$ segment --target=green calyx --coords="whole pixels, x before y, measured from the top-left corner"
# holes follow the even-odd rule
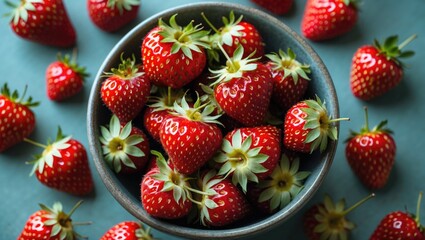
[[[165,88],[163,87],[152,86],[151,93],[149,97],[148,104],[149,107],[154,108],[154,111],[169,110],[174,110],[173,107],[175,102],[180,103],[182,99],[185,95],[185,91],[182,89],[174,89],[170,87]]]
[[[263,189],[259,197],[258,202],[270,201],[270,210],[273,211],[277,209],[283,209],[304,187],[303,183],[306,178],[311,174],[307,171],[299,171],[299,158],[296,158],[292,161],[290,161],[287,155],[283,154],[279,163],[272,173],[269,180],[260,181],[258,185],[259,188]]]
[[[60,158],[62,157],[60,150],[66,149],[72,145],[67,142],[71,140],[72,136],[64,136],[60,127],[58,127],[57,135],[55,141],[48,140],[47,145],[41,144],[26,138],[25,137],[24,141],[44,149],[41,154],[35,156],[35,160],[27,163],[30,164],[34,164],[31,172],[29,173],[31,177],[37,170],[39,174],[42,174],[46,165],[53,169],[54,159],[55,157]]]
[[[306,75],[311,72],[309,65],[302,64],[296,60],[296,56],[294,52],[288,47],[287,53],[280,49],[278,53],[273,53],[265,55],[271,60],[273,65],[272,69],[276,71],[284,71],[284,78],[291,76],[293,79],[295,84],[297,84],[299,77],[304,79],[309,80],[311,79]]]
[[[22,0],[19,5],[6,0],[5,2],[7,6],[11,7],[13,9],[11,13],[5,14],[6,16],[10,16],[10,21],[13,22],[13,26],[18,24],[20,19],[22,19],[25,23],[28,19],[28,15],[29,15],[28,11],[36,11],[36,9],[34,5],[34,3],[42,3],[45,1],[41,0]]]
[[[122,164],[126,166],[135,169],[137,168],[129,156],[138,157],[142,157],[147,155],[136,145],[146,140],[140,135],[131,135],[132,127],[131,121],[129,122],[121,129],[121,125],[119,120],[117,116],[113,115],[110,120],[109,129],[104,126],[100,126],[101,135],[99,139],[102,145],[102,151],[105,157],[105,160],[109,165],[116,173],[120,172],[122,168]]]
[[[215,108],[214,105],[207,103],[202,105],[201,98],[198,97],[196,102],[194,103],[193,107],[190,107],[185,98],[184,96],[181,100],[181,105],[174,101],[173,110],[176,112],[171,114],[184,117],[189,120],[207,123],[221,124],[217,119],[221,117],[221,115],[210,115],[214,112]]]
[[[51,208],[43,204],[39,204],[41,209],[48,213],[43,216],[47,219],[42,223],[47,226],[52,226],[50,237],[52,238],[58,236],[60,240],[72,240],[80,238],[85,238],[74,231],[71,217],[77,208],[81,205],[83,201],[79,201],[71,210],[69,213],[63,212],[63,205],[59,202],[55,202]],[[91,223],[79,223],[78,225],[89,224]]]
[[[202,30],[203,28],[201,24],[196,25],[194,26],[192,21],[187,25],[184,28],[176,23],[176,18],[177,14],[171,16],[169,21],[169,25],[165,23],[162,19],[159,19],[158,26],[162,29],[158,32],[164,39],[160,42],[168,43],[172,43],[171,54],[175,54],[180,51],[188,58],[192,60],[192,51],[198,52],[202,52],[201,48],[208,49],[210,44],[206,41],[209,31]]]
[[[345,216],[353,210],[371,198],[376,195],[372,193],[355,204],[347,209],[345,209],[345,201],[343,198],[336,203],[333,202],[329,195],[325,195],[323,204],[319,204],[318,207],[319,211],[314,217],[318,222],[313,231],[321,235],[321,239],[333,239],[348,240],[348,234],[351,230],[355,228],[355,224],[347,220]]]
[[[240,130],[236,130],[232,136],[231,142],[225,139],[223,139],[221,150],[213,159],[216,163],[222,164],[218,174],[227,176],[232,173],[232,180],[233,184],[241,186],[243,191],[247,192],[247,185],[248,181],[259,183],[256,174],[267,172],[267,169],[262,165],[270,156],[260,153],[261,147],[252,148],[252,136],[248,136],[244,141]]]
[[[402,65],[399,59],[402,58],[406,58],[410,57],[414,55],[414,51],[403,51],[401,50],[418,36],[414,34],[400,44],[398,46],[398,37],[397,35],[391,36],[386,39],[385,40],[383,44],[381,44],[378,40],[374,39],[374,45],[378,50],[380,54],[385,56],[386,58],[395,62],[400,65]]]
[[[111,72],[107,73],[104,74],[104,77],[117,76],[121,79],[124,80],[130,80],[137,77],[141,76],[145,73],[141,71],[139,71],[139,66],[140,65],[136,64],[136,59],[134,53],[131,58],[128,58],[124,59],[124,53],[122,53],[120,57],[121,61],[121,62],[118,66],[118,68],[113,68],[112,67]]]
[[[255,53],[255,51],[251,53],[248,57],[244,58],[243,59],[244,49],[240,44],[235,51],[232,57],[229,57],[224,50],[220,44],[219,46],[227,59],[226,65],[221,68],[216,70],[210,69],[210,71],[213,75],[213,79],[214,78],[218,79],[210,85],[214,86],[220,83],[226,82],[232,80],[230,79],[238,78],[242,77],[244,72],[253,71],[257,69],[257,64],[258,58],[251,58]]]
[[[152,178],[164,182],[162,192],[173,191],[173,197],[176,202],[185,201],[188,199],[192,200],[191,195],[190,188],[188,183],[189,179],[184,175],[170,168],[165,159],[163,155],[159,151],[152,150],[151,153],[157,157],[156,162],[159,169],[159,172],[152,175]]]
[[[141,227],[135,230],[135,234],[138,240],[155,240],[155,239],[151,233],[151,228],[149,227],[144,227],[140,222],[139,224],[140,226]]]
[[[57,57],[58,61],[62,62],[64,64],[70,68],[79,75],[81,76],[83,81],[84,81],[86,77],[89,77],[89,75],[86,71],[86,67],[80,66],[77,64],[76,59],[76,51],[75,49],[71,58],[71,56],[67,54],[64,56],[63,57],[61,53],[58,53]]]
[[[120,15],[123,15],[124,11],[129,11],[134,7],[132,6],[136,6],[140,5],[140,0],[108,0],[107,5],[109,8],[113,9],[116,7],[118,8]]]
[[[343,120],[349,120],[348,118],[344,118],[332,119],[332,117],[327,115],[328,113],[324,101],[323,103],[317,95],[315,100],[312,99],[303,101],[308,106],[300,109],[308,115],[304,119],[306,122],[303,128],[309,130],[304,143],[311,143],[311,147],[310,152],[312,152],[318,148],[322,153],[325,149],[326,150],[329,139],[333,140],[337,140],[338,135],[337,128],[334,123]]]
[[[360,4],[360,1],[358,0],[342,0],[342,1],[346,6],[350,6],[350,5],[354,7],[355,9],[359,9],[358,8]]]
[[[207,226],[208,226],[208,222],[212,222],[209,214],[209,210],[217,208],[219,206],[215,201],[211,200],[209,196],[213,196],[218,194],[213,188],[213,186],[219,183],[224,179],[222,178],[214,178],[217,176],[217,172],[214,170],[210,170],[202,179],[201,186],[202,190],[205,194],[202,195],[202,199],[199,205],[201,209],[200,210],[200,221],[202,225]]]
[[[370,129],[369,124],[368,111],[367,107],[364,107],[365,118],[365,122],[364,126],[360,129],[360,132],[355,132],[357,131],[350,130],[350,135],[346,142],[353,138],[354,137],[365,134],[372,133],[386,133],[391,134],[394,132],[390,129],[385,127],[387,126],[388,121],[386,120],[381,121],[379,124]]]
[[[19,94],[17,90],[14,90],[12,93],[10,90],[7,84],[8,83],[5,83],[0,90],[0,94],[5,97],[9,99],[11,101],[15,103],[18,103],[22,105],[30,107],[34,107],[39,105],[39,102],[33,102],[33,100],[31,96],[26,99],[24,99],[26,94],[27,88],[27,86],[25,86],[24,92],[20,98]]]

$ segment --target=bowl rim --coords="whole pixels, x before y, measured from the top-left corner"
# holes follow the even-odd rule
[[[325,65],[319,56],[306,40],[279,19],[261,10],[243,5],[234,3],[218,2],[199,2],[176,6],[159,12],[139,23],[120,39],[120,40],[110,51],[100,67],[98,72],[95,78],[90,93],[87,114],[87,132],[90,151],[94,161],[97,170],[105,186],[116,200],[130,213],[144,223],[160,231],[177,236],[204,239],[221,238],[219,239],[244,237],[264,232],[275,227],[292,216],[308,202],[317,191],[330,169],[335,155],[338,141],[333,141],[329,143],[328,150],[322,154],[323,162],[320,169],[309,190],[299,198],[292,208],[282,210],[265,218],[251,224],[234,228],[214,230],[215,229],[201,229],[182,226],[177,226],[173,224],[140,213],[140,208],[144,211],[140,202],[138,206],[128,197],[129,193],[126,189],[122,187],[120,182],[116,180],[116,176],[108,168],[102,157],[101,147],[98,138],[99,134],[98,117],[97,110],[103,104],[98,94],[104,73],[102,70],[108,65],[109,60],[115,53],[119,49],[125,44],[127,39],[137,32],[143,26],[157,20],[162,16],[174,13],[186,8],[221,6],[230,9],[236,9],[243,12],[249,12],[257,15],[278,26],[294,38],[294,41],[301,45],[317,65],[320,73],[325,81],[325,84],[330,87],[329,91],[331,100],[334,104],[332,108],[333,116],[335,118],[339,117],[339,105],[337,95],[334,84],[328,71]],[[339,123],[335,123],[338,130],[339,128]]]

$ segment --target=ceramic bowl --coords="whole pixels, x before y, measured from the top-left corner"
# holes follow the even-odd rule
[[[306,41],[281,21],[266,13],[256,9],[234,4],[222,3],[196,3],[182,6],[167,10],[149,18],[138,25],[124,36],[109,53],[100,68],[93,84],[88,106],[88,135],[92,156],[99,174],[107,188],[115,198],[127,211],[146,224],[156,229],[172,235],[195,239],[217,239],[236,238],[250,236],[269,230],[283,223],[300,210],[303,206],[315,193],[329,171],[335,153],[337,142],[331,142],[326,151],[321,154],[314,154],[301,164],[302,170],[312,171],[302,191],[284,208],[275,214],[265,217],[246,220],[242,223],[221,229],[210,229],[189,225],[181,224],[182,221],[166,221],[151,217],[143,208],[140,199],[140,177],[120,177],[110,170],[103,158],[99,140],[100,132],[99,126],[105,125],[110,121],[111,114],[101,101],[100,94],[101,83],[104,79],[102,74],[117,66],[122,52],[133,53],[140,59],[140,48],[143,37],[158,23],[159,18],[167,19],[178,12],[177,22],[181,25],[185,25],[191,20],[204,23],[207,27],[201,16],[201,12],[205,12],[215,26],[221,26],[221,16],[228,16],[232,9],[236,16],[243,15],[244,19],[258,28],[266,43],[266,53],[275,52],[279,49],[286,50],[289,46],[297,55],[297,59],[301,62],[309,64],[311,68],[311,81],[308,92],[313,97],[315,93],[326,102],[329,114],[335,118],[339,117],[339,111],[337,97],[333,83],[329,74],[321,59]]]

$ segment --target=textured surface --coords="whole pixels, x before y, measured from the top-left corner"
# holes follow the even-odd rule
[[[425,165],[421,152],[425,143],[421,138],[425,128],[421,118],[425,117],[425,109],[421,104],[425,102],[423,77],[425,73],[422,62],[425,57],[425,18],[423,14],[425,2],[421,0],[412,0],[402,6],[400,1],[388,0],[384,4],[380,1],[363,1],[358,23],[353,31],[337,39],[324,42],[311,44],[327,66],[336,87],[340,104],[340,115],[352,118],[350,122],[341,123],[340,139],[344,140],[349,134],[349,129],[359,129],[363,123],[363,106],[368,106],[371,125],[377,124],[380,120],[388,119],[398,146],[395,165],[388,186],[376,192],[377,197],[350,214],[348,218],[358,224],[352,235],[352,239],[367,239],[386,212],[408,209],[414,212],[418,192],[425,189],[423,181]],[[185,0],[163,1],[159,4],[155,1],[143,1],[137,20],[125,29],[116,33],[104,33],[92,24],[85,9],[85,1],[64,0],[65,4],[78,35],[79,64],[86,66],[91,75],[87,80],[84,91],[72,100],[60,103],[51,102],[47,98],[45,91],[45,70],[49,63],[55,60],[57,52],[70,53],[72,49],[62,49],[44,46],[22,40],[12,33],[5,18],[0,21],[0,70],[1,74],[0,85],[7,81],[11,88],[21,90],[28,84],[28,94],[42,104],[33,110],[37,118],[37,127],[31,138],[42,142],[55,137],[57,125],[61,125],[64,132],[72,135],[88,148],[86,125],[87,103],[90,89],[96,72],[111,49],[128,30],[139,22],[160,11],[193,1]],[[15,239],[23,228],[26,218],[37,210],[40,202],[50,205],[55,201],[61,201],[68,210],[80,199],[44,187],[33,177],[27,177],[32,168],[24,162],[31,160],[33,155],[40,153],[40,149],[25,144],[21,144],[0,155],[0,193],[2,203],[0,207],[0,229],[10,229],[0,233],[0,239]],[[364,102],[354,98],[349,89],[349,74],[352,55],[359,46],[371,43],[375,37],[380,40],[390,35],[399,34],[402,40],[413,34],[417,32],[418,38],[405,48],[417,51],[417,55],[405,61],[407,66],[403,82],[394,90],[382,97],[370,102]],[[346,197],[348,206],[370,193],[359,182],[351,171],[345,159],[344,152],[345,144],[340,140],[332,168],[323,185],[307,206],[289,221],[264,236],[270,239],[279,239],[284,236],[288,239],[305,239],[300,223],[302,215],[309,205],[322,200],[325,192],[336,198]],[[75,221],[93,221],[93,225],[78,227],[77,231],[91,239],[97,239],[111,226],[121,221],[135,219],[118,204],[104,186],[91,161],[96,187],[95,193],[85,198],[83,204],[73,217]],[[293,11],[279,18],[298,33],[305,1],[296,1]],[[154,230],[154,234],[163,239],[177,239]],[[254,6],[250,1],[228,1],[240,3],[250,6]],[[2,6],[0,14],[6,13],[7,8]]]

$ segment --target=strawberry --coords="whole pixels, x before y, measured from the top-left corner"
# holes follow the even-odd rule
[[[34,131],[36,122],[35,116],[31,108],[37,106],[40,102],[33,102],[31,97],[24,101],[25,93],[20,97],[18,92],[16,90],[11,92],[6,82],[2,87],[0,91],[0,153],[21,142],[26,138]]]
[[[302,18],[301,29],[302,34],[307,38],[314,41],[328,40],[344,34],[350,31],[357,22],[358,17],[357,0],[308,0],[305,7],[304,14]]]
[[[150,81],[142,70],[142,66],[136,64],[135,56],[134,55],[130,58],[124,59],[122,54],[121,57],[121,62],[117,68],[112,68],[110,73],[106,73],[107,79],[102,83],[101,92],[101,97],[105,105],[119,118],[121,122],[128,122],[134,119],[141,111],[147,102],[150,92]]]
[[[210,47],[203,39],[208,35],[208,31],[202,30],[201,24],[194,26],[192,21],[184,27],[179,26],[176,21],[176,15],[172,15],[169,21],[169,25],[160,19],[157,27],[153,28],[145,37],[142,42],[141,51],[142,59],[144,68],[150,80],[155,84],[161,86],[167,86],[173,88],[178,89],[191,82],[202,73],[206,65],[206,56],[205,49]]]
[[[152,150],[152,154],[157,156],[157,166],[145,174],[142,180],[141,187],[141,198],[142,204],[147,213],[154,217],[166,219],[177,219],[188,215],[192,206],[192,202],[188,199],[191,199],[191,192],[187,190],[190,186],[187,177],[169,166],[162,155],[158,152]]]
[[[365,125],[361,128],[360,132],[351,131],[351,136],[347,139],[347,143],[345,151],[346,157],[351,168],[365,186],[372,189],[378,189],[384,187],[387,182],[395,161],[396,149],[396,144],[392,136],[392,130],[385,128],[387,121],[383,121],[371,130],[369,129],[367,108],[365,108]]]
[[[283,208],[290,203],[295,196],[303,189],[303,182],[311,173],[307,171],[299,171],[300,157],[293,157],[283,153],[277,167],[275,167],[270,177],[259,181],[259,183],[248,188],[248,192],[247,194],[253,206],[263,213],[268,214],[273,213]]]
[[[150,228],[148,226],[145,230],[145,228],[141,223],[134,221],[124,221],[115,225],[108,230],[107,231],[100,239],[101,240],[116,240],[120,239],[131,240],[153,240],[155,239],[150,232]]]
[[[183,97],[181,101],[181,106],[175,102],[174,105],[175,115],[168,117],[162,125],[160,131],[160,140],[163,147],[169,156],[174,166],[180,173],[187,174],[192,174],[203,166],[215,153],[221,147],[222,138],[222,134],[218,126],[219,123],[216,119],[220,116],[209,116],[215,109],[210,105],[202,105],[199,98],[191,108]]]
[[[99,139],[102,145],[102,151],[105,157],[105,160],[111,168],[117,173],[128,174],[141,172],[149,161],[149,156],[150,146],[146,136],[143,131],[135,127],[133,127],[131,121],[123,125],[120,122],[116,115],[113,115],[110,120],[109,129],[104,126],[101,126],[101,131],[102,135]]]
[[[383,218],[374,231],[372,235],[369,239],[372,240],[402,239],[417,240],[425,240],[425,228],[421,225],[419,217],[420,215],[420,205],[422,197],[422,192],[420,192],[417,205],[416,216],[408,212],[399,211],[395,211],[388,214]]]
[[[224,17],[222,18],[224,26],[218,29],[211,23],[203,12],[200,14],[215,33],[209,36],[209,39],[211,47],[208,52],[209,58],[219,62],[220,58],[219,53],[222,52],[229,56],[233,55],[238,47],[241,46],[246,50],[243,54],[243,58],[250,56],[254,58],[259,58],[263,57],[265,43],[264,43],[260,33],[256,27],[247,21],[243,21],[243,14],[236,21],[234,11],[230,11],[229,18]]]
[[[289,12],[292,8],[294,0],[251,0],[251,1],[269,11],[275,14],[279,15],[283,15]]]
[[[47,68],[46,73],[46,77],[47,95],[49,99],[56,101],[61,101],[66,99],[77,94],[82,90],[85,78],[89,76],[86,72],[84,67],[80,67],[77,63],[74,56],[72,60],[69,55],[61,56],[61,54],[58,54],[58,60],[50,64]]]
[[[224,112],[232,118],[246,126],[255,126],[262,125],[267,113],[273,89],[273,83],[271,80],[272,76],[268,68],[263,64],[250,57],[242,58],[244,51],[243,47],[238,47],[235,52],[232,58],[228,58],[226,65],[219,69],[211,71],[218,80],[213,84],[214,88],[214,95],[217,103]]]
[[[273,89],[272,100],[285,110],[285,111],[302,99],[304,96],[308,87],[310,79],[307,75],[310,71],[309,65],[302,64],[296,60],[296,55],[289,47],[286,53],[280,49],[278,53],[267,54],[266,56],[271,60],[266,65],[270,70],[272,74],[273,83]]]
[[[44,148],[42,154],[36,156],[36,159],[30,163],[34,163],[31,175],[35,174],[39,181],[46,186],[60,191],[79,196],[86,195],[92,192],[93,188],[93,182],[91,174],[86,150],[82,144],[70,136],[64,137],[60,128],[59,128],[56,140],[52,143],[45,145],[26,139],[24,140],[37,146]]]
[[[202,176],[199,181],[201,190],[204,194],[201,195],[201,200],[197,202],[198,204],[200,215],[200,221],[203,226],[213,226],[217,227],[229,225],[243,219],[252,213],[252,209],[243,193],[229,180],[216,175],[215,170],[211,170]]]
[[[6,1],[6,4],[13,8],[13,10],[9,15],[11,16],[10,25],[13,31],[19,36],[24,39],[47,45],[62,47],[70,47],[75,45],[77,36],[74,28],[69,18],[65,7],[62,0],[25,0],[17,4]]]
[[[281,153],[281,134],[280,130],[273,126],[259,126],[261,127],[244,128],[236,129],[229,133],[224,137],[221,149],[213,159],[216,163],[220,164],[219,175],[231,175],[233,184],[241,186],[243,191],[247,192],[247,185],[248,181],[253,182],[257,182],[271,175],[274,169],[278,164]]]
[[[303,220],[304,230],[309,240],[330,239],[349,239],[349,232],[355,228],[355,224],[348,220],[346,217],[350,212],[371,198],[376,195],[372,193],[372,194],[361,200],[347,209],[345,207],[345,199],[341,199],[336,203],[333,202],[329,195],[325,195],[324,201],[322,203],[318,203],[312,206],[305,212]]]
[[[300,101],[294,105],[287,111],[284,122],[284,145],[287,149],[298,152],[311,153],[317,149],[318,149],[322,152],[326,150],[329,140],[335,141],[338,136],[337,127],[336,125],[338,121],[345,120],[350,120],[347,118],[332,119],[329,115],[324,102],[323,103],[317,95],[315,100],[312,99]]]
[[[74,231],[74,227],[77,223],[73,223],[71,217],[75,210],[83,203],[80,200],[71,210],[69,213],[64,213],[62,204],[59,202],[54,203],[52,208],[48,207],[43,204],[39,204],[41,209],[33,213],[28,219],[25,224],[24,228],[17,239],[20,240],[48,239],[55,240],[85,238]],[[80,225],[90,223],[78,223]]]
[[[120,29],[134,20],[137,16],[140,5],[140,0],[87,0],[87,5],[89,16],[94,24],[101,29],[108,32],[112,32],[116,31]]]
[[[415,55],[413,51],[403,51],[401,50],[417,36],[413,35],[397,46],[398,42],[398,36],[392,36],[386,39],[382,46],[376,39],[373,45],[365,45],[357,49],[352,60],[350,78],[350,88],[354,96],[363,100],[370,100],[382,95],[397,86],[401,81],[403,77],[403,66],[399,59],[406,58]]]

